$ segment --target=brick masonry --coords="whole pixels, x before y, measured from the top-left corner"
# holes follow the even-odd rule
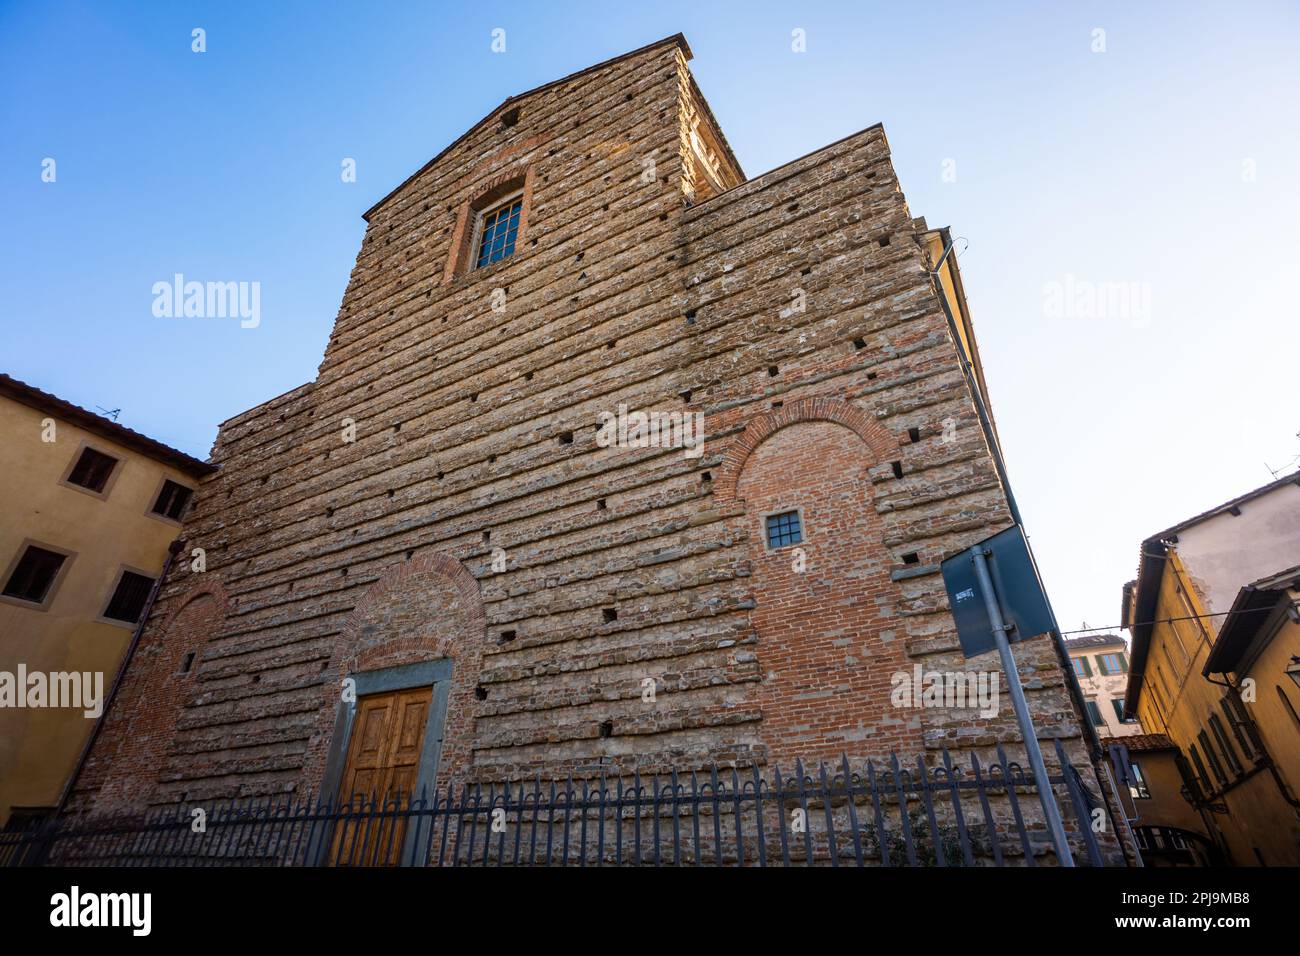
[[[889,677],[895,670],[995,668],[996,660],[963,661],[936,562],[1008,525],[1011,518],[880,126],[870,128],[746,182],[687,70],[688,49],[675,37],[508,101],[374,209],[317,380],[224,422],[212,453],[221,470],[203,484],[184,530],[190,546],[207,550],[205,573],[180,565],[165,585],[119,699],[74,791],[81,809],[305,792],[321,786],[342,679],[357,670],[450,657],[454,672],[439,782],[775,761],[809,757],[934,754],[944,746],[985,755],[1018,739],[1010,706],[988,721],[964,711],[892,709]],[[627,407],[704,413],[707,440],[700,458],[678,449],[599,447],[596,415]],[[512,257],[473,272],[459,264],[481,199],[511,182],[526,183],[526,228]],[[1088,761],[1051,642],[1042,637],[1016,648],[1041,733],[1065,736],[1080,767]],[[761,516],[793,506],[804,510],[806,571],[792,572],[790,551],[766,552]],[[703,163],[729,187],[708,199]],[[655,703],[641,700],[644,679],[655,680]],[[198,660],[184,675],[178,663],[191,650]]]

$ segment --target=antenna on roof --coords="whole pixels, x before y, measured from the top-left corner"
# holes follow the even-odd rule
[[[112,420],[116,422],[121,411],[120,408],[109,410],[97,405],[96,408],[107,417],[111,418]]]

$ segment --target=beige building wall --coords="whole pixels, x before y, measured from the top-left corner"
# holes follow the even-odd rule
[[[5,493],[0,504],[0,590],[4,588],[27,543],[69,553],[43,606],[7,597],[0,598],[0,674],[15,682],[21,665],[28,674],[74,671],[102,676],[102,694],[106,695],[133,634],[133,625],[102,618],[123,567],[155,578],[162,570],[169,543],[179,534],[179,523],[149,513],[165,477],[193,489],[196,479],[132,449],[63,420],[49,412],[0,395],[0,474],[5,475]],[[0,827],[7,822],[13,808],[34,809],[54,806],[94,723],[81,709],[19,707],[9,700],[0,707]],[[64,480],[86,444],[120,460],[100,495]]]
[[[1096,705],[1103,722],[1096,727],[1100,737],[1122,737],[1144,733],[1141,720],[1122,721],[1116,709],[1116,700],[1122,706],[1128,679],[1128,659],[1127,646],[1123,639],[1117,636],[1107,643],[1098,643],[1096,638],[1085,638],[1073,641],[1067,640],[1066,645],[1081,690],[1086,700]],[[1118,662],[1118,667],[1107,665],[1107,661]]]
[[[1300,484],[1283,483],[1265,494],[1241,504],[1235,513],[1223,511],[1178,532],[1177,551],[1209,619],[1212,632],[1216,634],[1241,587],[1286,568],[1300,565]]]

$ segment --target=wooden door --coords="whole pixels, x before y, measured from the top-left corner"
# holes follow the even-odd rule
[[[401,859],[407,819],[393,811],[394,801],[403,811],[409,807],[417,781],[433,688],[429,686],[359,697],[339,798],[341,804],[350,805],[353,819],[336,825],[332,857],[334,865],[396,865]]]

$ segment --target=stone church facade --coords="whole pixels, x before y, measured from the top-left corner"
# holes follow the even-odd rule
[[[316,380],[224,422],[183,532],[186,555],[203,548],[206,570],[178,561],[165,581],[121,687],[73,789],[73,807],[99,812],[245,796],[298,795],[346,786],[367,727],[357,701],[410,693],[376,724],[375,752],[420,751],[380,780],[399,785],[594,775],[849,758],[1020,750],[1010,705],[989,719],[967,708],[899,708],[890,700],[895,674],[997,668],[996,659],[962,659],[937,562],[1011,524],[1008,504],[973,397],[984,381],[947,233],[913,217],[898,186],[883,128],[876,125],[755,178],[747,180],[688,70],[689,48],[678,35],[508,100],[369,211],[364,240]],[[1091,774],[1086,739],[1056,644],[1047,635],[1016,646],[1041,734],[1065,738],[1074,764]],[[599,440],[620,407],[676,424],[702,422],[702,444]],[[406,706],[430,735],[404,740]]]

